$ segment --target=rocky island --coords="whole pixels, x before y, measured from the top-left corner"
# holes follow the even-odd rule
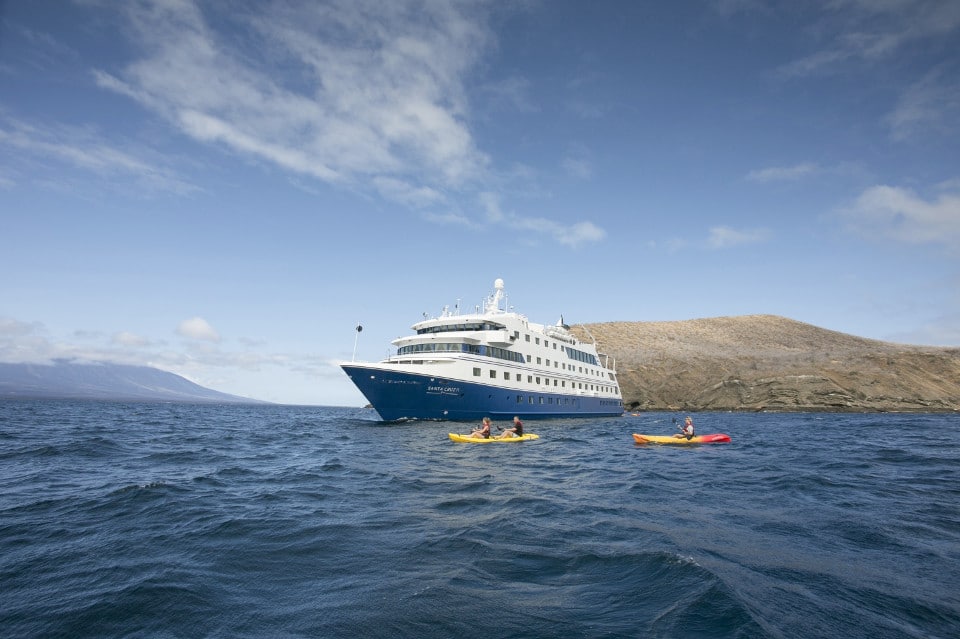
[[[614,358],[626,410],[750,411],[949,412],[960,410],[960,348],[913,346],[856,337],[771,314],[664,322],[609,322],[574,326],[571,330],[582,340],[596,339],[600,351]]]

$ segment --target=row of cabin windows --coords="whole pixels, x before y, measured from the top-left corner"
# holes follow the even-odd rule
[[[562,368],[563,370],[567,370],[599,376],[602,376],[602,372],[597,370],[588,368],[585,370],[583,366],[576,366],[554,361],[552,366],[555,368]],[[541,357],[536,357],[536,364],[539,365],[551,366],[551,359],[546,359],[545,364]],[[526,363],[532,363],[532,355],[526,355]]]
[[[398,355],[410,355],[419,353],[448,352],[458,352],[474,354],[517,362],[524,362],[524,354],[502,348],[492,346],[455,343],[443,343],[435,342],[404,346],[398,349]],[[585,372],[583,366],[575,366],[571,364],[562,363],[554,360],[552,367],[600,376],[602,376],[602,372],[588,368]],[[535,361],[537,365],[551,366],[551,360],[542,358],[538,356]],[[526,363],[532,363],[533,356],[526,354],[525,359]],[[588,355],[574,349],[568,349],[576,353]],[[593,363],[599,366],[593,358]]]
[[[524,362],[524,356],[520,353],[497,347],[482,345],[476,345],[456,343],[425,343],[405,346],[398,349],[398,355],[408,355],[427,352],[458,352],[474,354],[522,363]]]
[[[418,329],[416,334],[425,334],[449,332],[476,331],[503,330],[505,326],[495,323],[483,322],[483,323],[448,324]]]
[[[527,374],[527,383],[550,386],[552,380],[552,386],[559,388],[567,388],[566,380],[560,380],[531,375]],[[598,385],[587,383],[571,381],[570,388],[577,390],[586,390],[593,391],[614,392],[614,388],[606,385]],[[503,371],[503,379],[510,382],[512,377],[518,382],[523,382],[522,374],[518,373],[512,374],[508,371]],[[473,367],[473,376],[480,377],[482,372],[480,367]],[[488,373],[491,379],[496,379],[498,371],[495,369],[490,369]]]
[[[562,397],[540,396],[537,398],[533,396],[529,396],[517,395],[517,403],[522,404],[526,399],[526,403],[531,404],[538,403],[542,405],[547,404],[547,405],[551,404],[564,405],[573,404],[574,402],[573,398]],[[539,398],[538,402],[534,401]]]
[[[581,351],[568,346],[561,346],[562,350],[566,352],[569,358],[586,363],[599,366],[597,358],[592,354]],[[544,339],[543,344],[545,348],[549,348],[550,344],[549,340]],[[535,336],[534,341],[535,345],[540,345],[540,338]],[[530,335],[525,333],[525,341],[530,342]],[[557,350],[557,343],[553,341],[553,349]],[[519,332],[515,330],[514,335],[519,338]]]
[[[550,404],[564,405],[575,404],[575,399],[565,397],[539,396],[532,396],[516,395],[516,402],[519,404],[525,403],[530,404],[552,405]],[[600,400],[600,406],[622,406],[622,403],[618,400]]]
[[[588,364],[599,366],[599,363],[596,357],[592,354],[588,353],[569,347],[563,347],[569,357],[578,361]]]

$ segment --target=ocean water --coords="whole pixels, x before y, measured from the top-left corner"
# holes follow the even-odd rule
[[[473,425],[429,422],[382,425],[370,410],[341,408],[37,401],[0,401],[0,635],[7,637],[795,637],[960,637],[960,415],[695,414],[698,433],[728,432],[732,443],[684,447],[633,444],[631,433],[671,434],[674,414],[654,413],[612,419],[527,422],[527,430],[542,435],[538,442],[480,445],[452,443],[445,434]]]

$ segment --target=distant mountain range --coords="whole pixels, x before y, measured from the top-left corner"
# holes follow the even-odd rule
[[[218,403],[266,403],[261,401],[223,393],[200,386],[178,375],[150,367],[105,363],[78,363],[59,360],[49,364],[0,363],[0,399],[27,398],[50,398],[107,400]]]

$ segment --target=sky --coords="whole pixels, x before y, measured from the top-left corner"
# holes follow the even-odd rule
[[[768,313],[863,337],[918,345],[960,346],[960,3],[953,0],[790,0],[441,2],[156,0],[0,1],[0,362],[104,361],[155,366],[220,391],[278,403],[359,406],[366,402],[337,365],[338,360],[382,360],[413,323],[449,307],[472,311],[504,279],[509,305],[535,322],[668,321]]]

